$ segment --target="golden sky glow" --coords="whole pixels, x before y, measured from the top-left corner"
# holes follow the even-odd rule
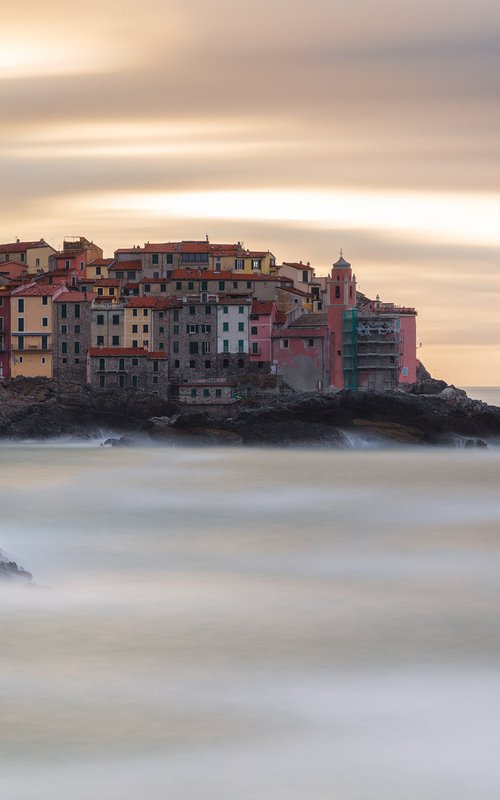
[[[362,291],[418,307],[422,359],[433,371],[458,384],[500,384],[499,267],[500,253],[499,108],[498,97],[500,6],[492,0],[403,3],[399,0],[311,0],[307,5],[290,0],[187,0],[91,1],[76,9],[60,0],[22,4],[3,11],[0,62],[0,186],[2,193],[0,240],[46,238],[58,246],[65,235],[88,235],[111,254],[116,247],[151,241],[210,236],[213,241],[245,241],[250,247],[271,249],[279,259],[309,260],[324,274],[342,246],[355,267]]]

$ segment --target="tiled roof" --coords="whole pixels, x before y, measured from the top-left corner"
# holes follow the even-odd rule
[[[253,300],[252,306],[251,313],[258,315],[271,315],[273,311],[274,303],[273,301],[263,301]]]
[[[291,323],[289,327],[292,328],[305,328],[326,326],[327,322],[327,313],[307,313],[302,315]]]
[[[95,259],[87,264],[87,266],[107,266],[113,263],[115,259],[111,258],[102,258],[98,259]]]
[[[140,307],[163,309],[179,305],[179,302],[172,298],[166,299],[150,296],[145,297],[135,297],[127,298],[125,306],[129,308],[142,308]]]
[[[58,251],[52,254],[52,256],[59,260],[64,258],[70,260],[85,253],[81,248],[80,250]]]
[[[156,360],[162,359],[164,360],[168,358],[164,351],[149,351],[143,348],[132,348],[118,347],[112,348],[94,347],[89,349],[89,355],[92,357],[103,357],[107,356],[120,357],[145,357]]]
[[[29,249],[44,247],[51,247],[42,239],[38,241],[23,242],[19,242],[0,244],[0,253],[21,252],[25,251]]]
[[[295,294],[304,297],[309,297],[310,295],[311,294],[295,288],[286,286],[288,287],[279,287],[280,291],[282,291]]]
[[[60,302],[64,303],[73,302],[82,302],[86,301],[91,302],[90,298],[84,293],[76,291],[66,291],[53,300],[56,302]]]
[[[142,261],[138,260],[133,260],[131,261],[114,261],[113,265],[110,267],[110,271],[140,270],[143,268]]]
[[[35,296],[50,296],[59,293],[67,287],[61,284],[55,285],[31,284],[27,286],[22,286],[17,289],[13,290],[13,294],[24,297]]]
[[[117,279],[104,278],[100,279],[94,281],[94,288],[101,286],[104,287],[119,287],[121,282]]]

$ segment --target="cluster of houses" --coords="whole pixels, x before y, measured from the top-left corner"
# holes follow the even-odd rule
[[[310,263],[278,262],[270,251],[251,251],[242,244],[216,244],[206,241],[179,241],[116,249],[113,258],[104,258],[102,249],[84,237],[69,237],[59,252],[44,240],[0,244],[0,377],[43,376],[62,382],[87,383],[98,389],[117,388],[160,393],[184,403],[226,403],[247,397],[279,392],[284,386],[303,392],[337,388],[386,390],[416,380],[416,310],[368,298],[356,290],[356,278],[342,252],[327,276],[317,276]]]

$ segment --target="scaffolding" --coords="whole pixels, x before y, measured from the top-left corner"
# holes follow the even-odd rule
[[[395,388],[398,383],[400,362],[401,340],[400,315],[375,311],[359,312],[357,326],[357,353],[358,387],[383,391]]]
[[[354,308],[343,312],[342,343],[343,375],[345,389],[358,390],[358,359],[357,330],[358,310]]]

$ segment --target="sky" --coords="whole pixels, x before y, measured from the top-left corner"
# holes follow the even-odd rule
[[[458,385],[500,385],[500,331],[498,307],[500,292],[500,5],[494,0],[421,0],[417,5],[394,0],[309,0],[308,4],[289,0],[140,0],[89,0],[80,7],[60,0],[27,0],[21,5],[10,4],[2,10],[2,45],[0,52],[0,241],[43,238],[58,247],[65,236],[85,235],[103,247],[106,255],[131,244],[210,237],[211,242],[243,241],[250,248],[271,250],[279,260],[309,260],[319,274],[326,274],[341,248],[355,270],[361,292],[418,308],[419,357],[434,374]]]

